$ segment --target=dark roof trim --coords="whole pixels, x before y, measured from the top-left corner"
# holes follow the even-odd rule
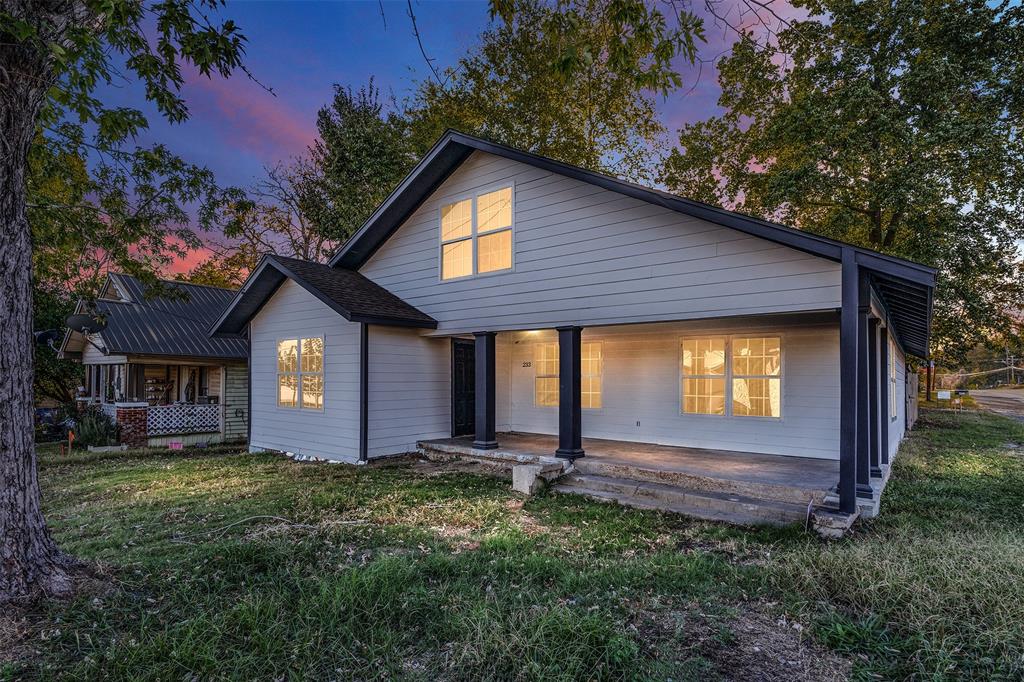
[[[934,286],[936,270],[927,266],[858,247],[783,225],[762,220],[625,181],[504,145],[455,131],[448,130],[413,170],[345,245],[330,260],[329,265],[359,269],[416,208],[475,150],[507,158],[582,181],[628,196],[838,262],[843,248],[854,248],[859,263],[877,271],[911,280],[927,286]]]
[[[288,265],[288,261],[295,261],[268,254],[264,256],[259,264],[209,331],[210,337],[238,333],[269,301],[286,279],[290,279],[347,320],[352,322],[416,328],[437,328],[437,322],[421,313],[416,317],[402,317],[354,312],[342,302],[326,293]],[[368,282],[360,274],[352,273]]]

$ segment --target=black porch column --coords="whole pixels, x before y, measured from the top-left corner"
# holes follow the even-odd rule
[[[890,389],[888,372],[889,362],[889,352],[888,331],[886,327],[881,327],[879,343],[880,349],[879,357],[880,379],[879,404],[880,434],[879,448],[880,456],[880,465],[889,466],[889,428],[890,420],[889,409],[890,405],[889,396]]]
[[[870,382],[869,339],[870,288],[867,272],[859,269],[858,276],[857,348],[857,497],[869,498],[873,497],[873,490],[870,483],[871,470],[870,453],[870,401],[869,388]]]
[[[838,489],[840,512],[853,513],[856,509],[857,413],[857,340],[859,284],[858,271],[854,250],[845,247],[842,251],[840,344],[840,468]]]
[[[870,476],[875,477],[881,477],[882,473],[880,466],[880,424],[879,411],[881,400],[880,387],[878,346],[879,330],[879,322],[878,318],[871,318],[868,324],[869,383],[870,437],[869,441],[870,453]]]
[[[496,332],[474,332],[475,344],[475,438],[472,446],[477,449],[496,449],[498,445],[496,438],[495,374]]]
[[[581,327],[570,326],[557,328],[559,336],[559,446],[555,454],[560,457],[571,459],[582,457],[585,453],[582,447],[581,420]]]

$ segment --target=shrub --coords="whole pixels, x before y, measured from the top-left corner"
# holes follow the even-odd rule
[[[119,441],[119,430],[116,422],[107,415],[100,407],[90,406],[77,418],[72,428],[75,432],[76,442],[83,446],[103,446],[116,445]]]

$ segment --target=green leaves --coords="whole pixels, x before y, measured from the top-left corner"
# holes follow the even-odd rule
[[[1024,282],[1021,278],[1019,240],[1024,239],[1024,151],[1021,144],[1024,80],[1024,17],[1019,7],[991,6],[979,0],[894,3],[825,0],[806,5],[816,15],[781,30],[774,44],[763,45],[746,35],[718,65],[724,115],[682,128],[678,148],[662,167],[662,179],[673,191],[935,266],[940,269],[933,347],[941,359],[954,363],[978,342],[1016,334],[1009,312],[1024,307]]]

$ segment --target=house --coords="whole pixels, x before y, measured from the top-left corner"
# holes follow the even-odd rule
[[[176,281],[162,282],[166,290],[155,296],[140,279],[124,274],[110,273],[95,304],[95,314],[107,323],[102,331],[87,336],[69,329],[59,349],[60,356],[83,362],[86,372],[84,391],[78,399],[82,405],[97,404],[121,425],[121,441],[134,446],[159,446],[174,441],[186,444],[246,439],[248,424],[248,342],[242,337],[209,338],[207,331],[236,293],[231,290]],[[79,301],[75,314],[88,311],[87,302]]]
[[[449,130],[326,266],[269,255],[260,263],[211,329],[212,335],[249,333],[252,407],[250,447],[353,463],[417,450],[535,464],[544,475],[561,463],[558,485],[632,503],[638,494],[668,497],[681,509],[769,499],[792,506],[777,512],[789,518],[826,498],[847,513],[875,507],[891,461],[907,428],[907,357],[927,358],[935,271],[931,268],[630,183]],[[686,490],[660,490],[668,482]]]

